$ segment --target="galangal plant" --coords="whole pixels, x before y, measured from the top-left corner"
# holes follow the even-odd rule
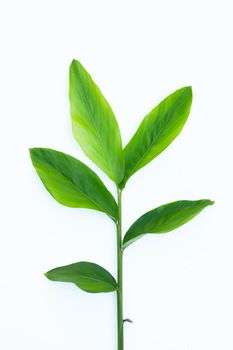
[[[48,191],[60,204],[74,208],[86,208],[95,210],[105,213],[115,223],[117,239],[117,277],[115,278],[104,268],[92,262],[78,262],[50,270],[45,274],[47,278],[53,281],[70,282],[89,293],[116,292],[117,298],[117,320],[118,350],[124,350],[124,322],[129,320],[123,318],[123,255],[126,248],[145,234],[161,234],[169,232],[181,226],[196,216],[206,207],[213,204],[213,201],[207,199],[195,200],[182,200],[162,205],[149,211],[136,220],[123,236],[122,231],[122,193],[130,177],[165,150],[169,145],[180,133],[188,117],[192,101],[192,87],[184,87],[171,94],[157,106],[144,118],[135,134],[126,146],[122,149],[121,135],[117,121],[110,106],[89,74],[77,60],[73,60],[70,66],[69,89],[70,107],[73,133],[75,138],[84,152],[116,185],[117,201],[97,175],[87,166],[80,161],[67,154],[47,148],[34,148],[30,149],[31,160],[41,180]]]

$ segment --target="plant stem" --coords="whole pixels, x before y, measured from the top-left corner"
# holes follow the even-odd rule
[[[121,197],[121,189],[117,188],[118,206],[118,211],[117,232],[117,281],[118,285],[117,294],[117,313],[118,335],[118,350],[123,350],[124,348],[124,335],[123,314],[123,266],[122,262],[123,258],[122,241],[122,218]]]

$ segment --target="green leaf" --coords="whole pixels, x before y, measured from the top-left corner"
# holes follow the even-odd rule
[[[111,292],[117,290],[117,285],[116,281],[112,275],[106,270],[102,267],[96,264],[88,262],[80,262],[56,268],[49,271],[44,275],[52,281],[69,282],[73,283],[81,289],[87,292],[94,293],[107,292]]]
[[[70,67],[70,88],[69,92],[73,134],[86,155],[95,163],[116,183],[120,183],[124,175],[124,165],[122,149],[122,144],[120,132],[114,113],[98,87],[93,81],[91,77],[81,64],[77,60],[73,60]]]
[[[191,87],[185,87],[176,91],[165,99],[146,116],[143,120],[135,134],[125,148],[123,152],[125,156],[125,173],[124,178],[121,184],[121,188],[123,188],[128,180],[133,174],[152,160],[168,147],[171,142],[179,135],[188,117],[190,111],[192,100],[192,91]]]
[[[116,220],[117,218],[117,205],[113,197],[98,176],[93,171],[80,161],[64,153],[45,148],[34,148],[30,150],[30,154],[33,165],[46,188],[55,199],[61,204],[69,207],[78,208],[88,208],[104,212],[112,218]]]
[[[142,216],[130,227],[125,236],[123,242],[123,247],[125,248],[145,234],[150,233],[155,233],[160,234],[168,232],[173,230],[181,226],[192,219],[197,215],[206,207],[215,203],[207,198],[202,200],[191,201],[187,200],[182,200],[166,204],[152,210],[148,212]]]

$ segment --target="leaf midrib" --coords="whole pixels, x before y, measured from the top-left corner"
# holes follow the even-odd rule
[[[68,181],[71,185],[72,186],[77,190],[86,198],[91,202],[97,206],[100,210],[101,211],[107,213],[110,217],[116,219],[109,213],[111,212],[106,212],[106,210],[95,201],[92,199],[84,192],[80,189],[78,187],[73,181],[66,176],[64,174],[60,169],[55,166],[48,163],[50,167],[56,171],[61,177]],[[42,170],[43,172],[43,169]]]
[[[128,180],[130,176],[131,176],[138,170],[137,168],[139,164],[140,164],[142,160],[144,160],[146,156],[150,151],[151,149],[154,145],[156,141],[154,140],[153,140],[150,145],[140,158],[136,164],[132,169],[132,170],[128,175],[126,179],[126,181]],[[181,106],[176,107],[178,108],[182,106],[182,102],[180,105]],[[148,117],[149,119],[149,114]]]
[[[91,280],[98,282],[100,282],[104,284],[109,285],[116,288],[117,287],[116,284],[112,284],[109,282],[103,281],[103,280],[92,277],[89,277],[85,275],[79,274],[78,278],[79,277],[81,277],[88,280],[88,279]],[[74,283],[73,280],[72,282]]]
[[[86,105],[88,110],[92,117],[93,124],[93,128],[96,136],[99,140],[99,143],[103,152],[103,155],[104,153],[107,160],[106,165],[107,169],[109,164],[111,163],[111,158],[108,154],[104,149],[103,144],[105,144],[105,143],[100,132],[98,125],[97,125],[94,111],[93,111],[89,102],[89,99],[87,95],[86,91],[84,87],[85,83],[84,85],[83,79],[80,79],[80,81],[83,93],[84,93],[85,105]],[[90,76],[89,77],[94,86],[94,91],[95,89],[99,90],[101,95],[102,95],[101,98],[103,97],[107,105],[108,105],[108,103],[106,99],[103,96],[101,92]],[[109,105],[110,109],[111,111],[111,107]],[[114,117],[114,114],[112,110],[113,115]],[[107,154],[107,158],[106,156]],[[111,175],[112,177],[112,174]]]
[[[131,233],[132,235],[136,234],[136,236],[139,235],[151,234],[158,233],[159,235],[159,232],[146,232],[148,231],[140,233],[139,233],[132,231],[130,232],[130,228],[126,233],[126,235]],[[176,213],[180,214],[180,211],[183,211],[178,209],[173,211],[172,211],[166,214],[166,215],[169,214],[178,214]],[[200,213],[200,211],[202,211],[205,207],[201,208],[198,209],[201,210],[196,212],[194,217]],[[156,219],[155,222],[158,218],[159,219],[164,215],[161,213],[159,214],[158,214]],[[177,227],[175,229],[183,225],[192,219],[192,216],[190,220],[188,217],[188,221],[185,221],[184,223]],[[187,208],[184,209],[191,209],[191,207]],[[136,222],[132,225],[136,225],[137,221]],[[143,214],[145,215],[148,213]],[[141,218],[137,219],[140,220],[140,219]],[[169,232],[171,231],[166,231]]]

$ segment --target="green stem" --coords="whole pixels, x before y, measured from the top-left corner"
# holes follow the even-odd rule
[[[123,350],[124,348],[124,335],[123,314],[123,269],[122,262],[123,258],[122,241],[122,215],[121,210],[122,212],[121,205],[121,189],[117,188],[118,206],[118,211],[117,232],[117,280],[118,284],[117,297],[117,313],[118,335],[118,350]]]

